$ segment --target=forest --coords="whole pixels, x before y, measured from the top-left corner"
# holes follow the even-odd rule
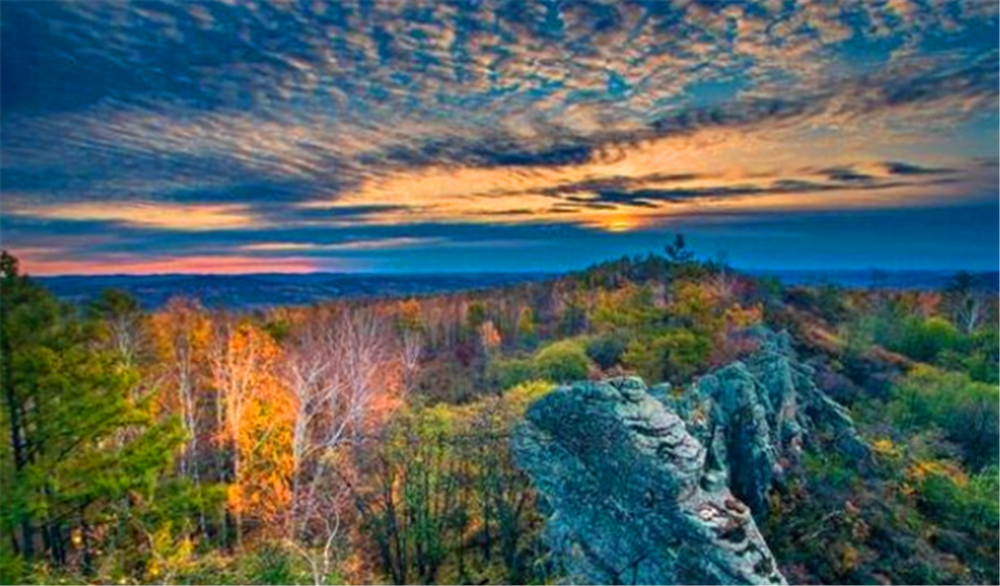
[[[531,404],[563,384],[634,374],[683,394],[700,376],[751,352],[744,331],[761,325],[790,334],[796,353],[815,370],[816,385],[845,408],[875,455],[873,463],[860,468],[834,452],[813,448],[767,496],[770,514],[756,520],[786,578],[797,583],[998,583],[998,429],[998,312],[996,295],[984,291],[970,274],[958,273],[941,292],[784,286],[777,280],[744,276],[721,261],[699,260],[678,236],[658,255],[624,258],[548,280],[467,292],[401,298],[343,301],[256,311],[206,310],[194,299],[176,298],[152,312],[128,295],[110,289],[88,305],[65,305],[19,270],[17,259],[4,252],[2,263],[0,465],[2,476],[0,579],[4,583],[324,584],[379,583],[539,584],[560,582],[564,571],[543,536],[549,507],[515,459],[509,438]]]

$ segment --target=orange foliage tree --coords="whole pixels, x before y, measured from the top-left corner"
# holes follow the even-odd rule
[[[292,454],[292,432],[295,414],[295,404],[292,396],[282,384],[275,371],[281,350],[269,335],[250,323],[225,322],[217,329],[211,360],[212,379],[220,397],[220,441],[230,452],[232,476],[227,501],[236,523],[237,544],[242,544],[245,522],[249,521],[263,530],[279,527],[291,500],[291,482],[294,466]]]

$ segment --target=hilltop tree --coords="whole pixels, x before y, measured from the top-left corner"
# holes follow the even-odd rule
[[[685,264],[694,260],[694,251],[687,247],[686,239],[683,234],[677,233],[670,244],[666,245],[664,250],[668,260],[672,263],[677,264]]]

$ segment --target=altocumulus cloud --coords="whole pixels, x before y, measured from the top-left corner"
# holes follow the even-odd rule
[[[0,170],[4,245],[25,256],[29,270],[42,272],[184,270],[253,270],[387,270],[485,267],[558,269],[655,243],[673,228],[718,235],[705,226],[767,224],[804,213],[862,214],[895,227],[932,209],[993,209],[996,204],[998,24],[997,3],[968,0],[869,2],[528,1],[414,2],[32,2],[0,4],[2,47]],[[954,249],[954,260],[996,265],[988,246]],[[870,242],[888,259],[909,255],[913,241]],[[996,213],[974,225],[981,241],[997,240]],[[829,246],[806,238],[797,248],[820,263]],[[567,253],[585,240],[588,254]],[[946,225],[934,237],[949,239]]]

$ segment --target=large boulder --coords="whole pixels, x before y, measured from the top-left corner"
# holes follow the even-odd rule
[[[714,477],[706,462],[709,451],[690,433],[682,419],[649,393],[640,379],[626,378],[597,383],[585,382],[560,388],[536,402],[527,412],[526,421],[516,430],[513,441],[519,465],[527,471],[554,512],[546,524],[546,539],[573,582],[651,584],[756,584],[785,583],[746,505],[732,495],[722,476]]]

